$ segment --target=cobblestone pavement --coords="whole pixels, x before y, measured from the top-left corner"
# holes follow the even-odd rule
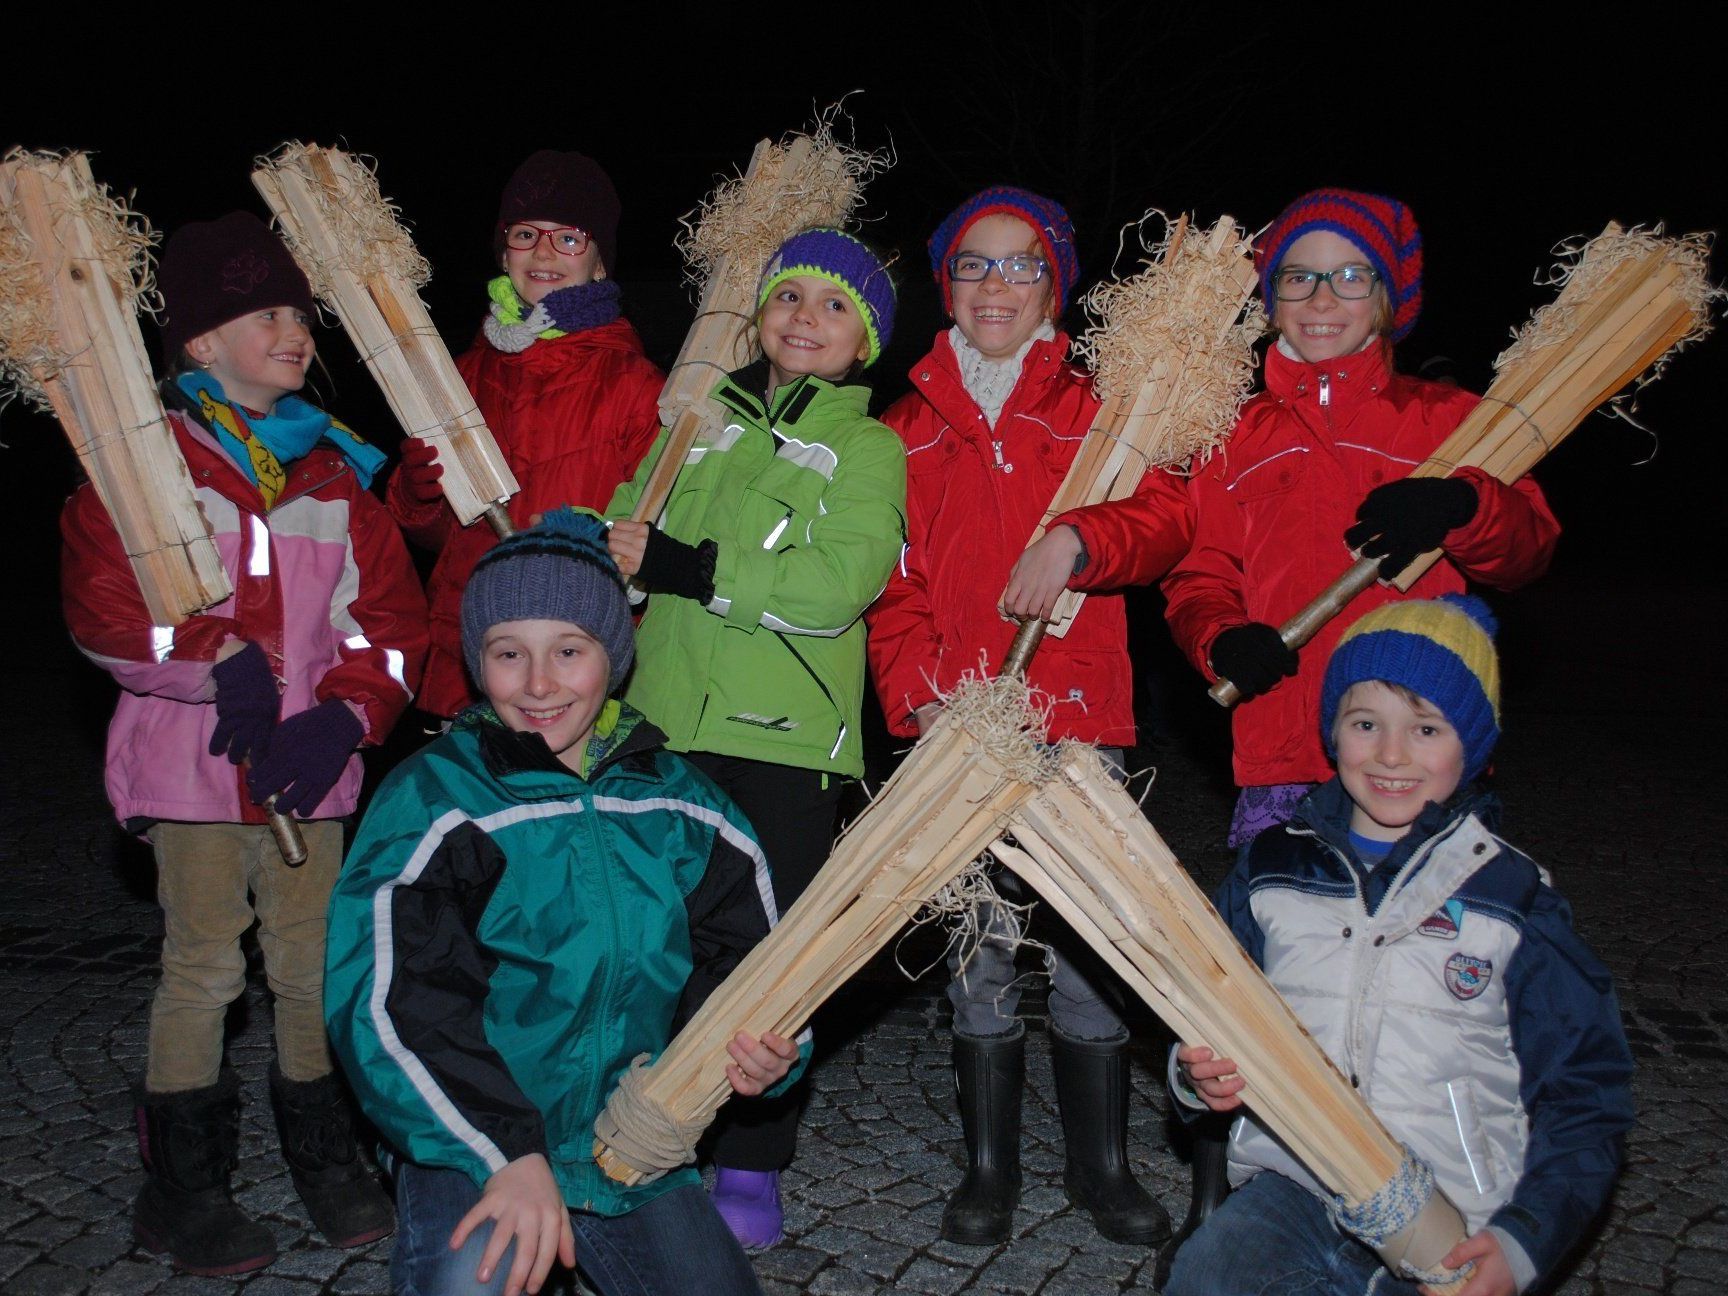
[[[1664,1291],[1691,1296],[1728,1290],[1728,1071],[1724,904],[1723,687],[1718,677],[1703,686],[1656,661],[1659,644],[1721,642],[1722,589],[1622,588],[1614,607],[1646,639],[1612,648],[1555,628],[1601,624],[1596,594],[1558,579],[1504,604],[1511,709],[1499,763],[1509,836],[1549,867],[1574,904],[1579,925],[1615,973],[1636,1054],[1639,1121],[1611,1213],[1560,1289],[1568,1296]],[[8,676],[8,734],[0,760],[0,854],[8,887],[0,933],[0,1285],[6,1293],[217,1293],[245,1287],[249,1296],[385,1292],[387,1243],[355,1252],[336,1252],[311,1235],[275,1149],[262,1086],[268,1059],[268,1006],[257,974],[232,1031],[231,1055],[246,1082],[239,1200],[275,1230],[282,1259],[246,1282],[180,1277],[130,1242],[128,1206],[139,1182],[126,1087],[142,1066],[145,1012],[160,935],[147,853],[111,828],[99,773],[100,734],[110,696],[105,681],[55,642],[25,692]],[[1153,1290],[1147,1255],[1101,1241],[1061,1192],[1061,1141],[1041,1023],[1029,1051],[1025,1194],[1011,1243],[992,1249],[946,1245],[935,1236],[943,1195],[957,1179],[960,1141],[947,1058],[946,1011],[934,975],[910,985],[884,960],[848,988],[818,1020],[821,1045],[799,1159],[787,1175],[788,1241],[755,1261],[769,1293],[1092,1293]],[[1148,753],[1160,776],[1147,808],[1180,857],[1210,885],[1228,861],[1216,845],[1230,800],[1211,744],[1181,726]],[[1163,1040],[1149,1019],[1138,1033],[1130,1155],[1145,1181],[1177,1216],[1186,1200],[1185,1167],[1165,1144],[1165,1100],[1155,1076]],[[931,957],[929,942],[914,939],[901,953],[909,965]]]

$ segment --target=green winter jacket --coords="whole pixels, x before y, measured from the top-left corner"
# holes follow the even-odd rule
[[[863,773],[859,718],[865,675],[863,611],[881,592],[905,538],[905,454],[897,435],[866,415],[868,388],[807,377],[777,391],[769,410],[761,397],[767,366],[763,362],[724,379],[710,395],[727,414],[720,436],[691,450],[659,524],[672,537],[692,545],[716,540],[715,597],[706,605],[668,594],[652,598],[638,633],[637,664],[625,697],[665,731],[672,750],[709,752],[853,776]],[[628,518],[664,444],[665,431],[630,482],[620,486],[607,511],[608,518]]]
[[[481,706],[460,715],[452,730],[404,762],[381,784],[331,897],[324,1007],[330,1038],[367,1116],[396,1153],[417,1164],[461,1170],[480,1185],[508,1162],[535,1152],[546,1155],[568,1206],[610,1217],[699,1178],[689,1166],[632,1189],[608,1179],[593,1162],[594,1121],[635,1055],[658,1056],[680,1026],[773,925],[775,913],[766,862],[743,815],[704,776],[661,747],[662,735],[627,706],[608,750],[583,780],[560,765],[539,735],[512,734]],[[809,1048],[806,1034],[792,1076],[801,1072]]]

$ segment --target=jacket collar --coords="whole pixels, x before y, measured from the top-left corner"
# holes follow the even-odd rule
[[[1364,351],[1318,363],[1308,363],[1285,354],[1276,341],[1267,350],[1265,364],[1265,388],[1282,403],[1317,402],[1323,386],[1329,388],[1329,401],[1334,406],[1359,404],[1386,388],[1392,376],[1391,345],[1383,339],[1376,339]]]
[[[919,391],[953,427],[964,433],[972,433],[978,423],[975,404],[965,388],[957,357],[947,330],[937,334],[930,352],[907,372],[915,391]],[[1069,336],[1059,329],[1053,338],[1034,342],[1023,360],[1019,379],[1003,411],[1036,402],[1040,397],[1033,394],[1061,377],[1068,370]]]
[[[727,408],[751,421],[772,427],[775,432],[793,428],[814,410],[825,411],[830,417],[835,410],[845,410],[849,417],[863,416],[868,407],[870,387],[857,383],[835,384],[808,374],[776,390],[771,401],[766,396],[770,372],[767,359],[761,359],[730,374],[715,387],[710,396]]]
[[[635,776],[652,774],[654,754],[665,747],[666,735],[630,705],[621,703],[621,713],[610,746],[583,779],[559,761],[539,733],[519,733],[504,726],[488,703],[481,702],[463,711],[453,722],[453,728],[473,731],[489,774],[526,796],[569,795],[573,787],[593,786],[611,771]]]
[[[1468,784],[1457,791],[1445,804],[1427,803],[1404,837],[1397,842],[1374,871],[1395,874],[1422,845],[1457,821],[1472,815],[1491,831],[1498,823],[1500,806],[1497,797]],[[1340,779],[1335,776],[1314,788],[1299,804],[1288,828],[1315,836],[1350,860],[1355,858],[1348,838],[1353,804]]]
[[[258,490],[200,421],[183,410],[171,408],[167,410],[170,422],[180,429],[182,456],[189,441],[200,453],[200,464],[195,465],[189,456],[187,465],[196,472],[201,468],[216,475],[208,483],[232,503],[251,513],[263,513],[263,499]],[[277,510],[292,500],[320,489],[352,471],[340,454],[330,447],[319,445],[286,468],[288,481],[272,508]]]

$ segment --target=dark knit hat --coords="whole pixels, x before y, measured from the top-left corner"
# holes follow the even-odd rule
[[[610,667],[608,693],[615,692],[631,666],[634,652],[633,628],[626,589],[607,548],[605,525],[593,517],[562,506],[545,513],[539,526],[507,537],[481,556],[464,590],[461,610],[464,659],[474,680],[481,680],[482,645],[486,631],[504,621],[541,619],[568,622],[591,634],[606,650]]]
[[[1420,232],[1409,208],[1396,199],[1349,190],[1328,188],[1311,191],[1289,205],[1256,243],[1255,254],[1263,298],[1269,311],[1275,303],[1272,278],[1295,241],[1312,230],[1328,230],[1348,240],[1367,257],[1389,296],[1393,311],[1391,339],[1398,342],[1411,331],[1420,312],[1422,296],[1422,246]]]
[[[1080,272],[1072,223],[1067,212],[1058,202],[1014,186],[997,186],[980,191],[961,204],[943,220],[927,243],[932,266],[946,313],[953,315],[952,290],[945,269],[947,260],[960,249],[966,232],[982,218],[1000,214],[1023,220],[1036,232],[1051,273],[1058,315],[1066,310]]]
[[[539,150],[520,164],[509,180],[502,195],[494,237],[494,254],[502,253],[504,228],[516,222],[540,220],[570,225],[587,233],[596,244],[607,275],[616,276],[616,238],[620,215],[620,202],[611,180],[597,163],[582,153]]]
[[[1369,680],[1401,685],[1435,705],[1457,732],[1465,752],[1464,781],[1472,780],[1487,765],[1499,737],[1499,665],[1493,639],[1498,623],[1484,601],[1471,595],[1447,594],[1435,599],[1387,603],[1363,616],[1346,631],[1329,658],[1322,686],[1322,732],[1329,755],[1337,756],[1333,732],[1341,699],[1352,685]]]
[[[758,310],[776,285],[793,276],[812,276],[827,279],[842,288],[855,303],[865,324],[869,347],[864,366],[873,365],[891,339],[896,309],[896,290],[886,266],[869,245],[839,229],[816,227],[799,232],[782,244],[766,266],[758,297]]]
[[[171,365],[187,341],[251,312],[286,305],[315,316],[316,304],[308,281],[281,240],[255,214],[236,210],[209,222],[192,222],[177,229],[167,241],[157,275],[165,309],[161,323],[165,360]]]

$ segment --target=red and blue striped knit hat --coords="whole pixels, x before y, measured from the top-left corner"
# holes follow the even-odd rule
[[[940,224],[928,242],[932,268],[941,293],[944,311],[953,316],[952,291],[945,269],[947,260],[958,250],[967,231],[982,218],[1000,214],[1023,220],[1036,232],[1051,272],[1058,315],[1065,311],[1080,272],[1072,223],[1066,210],[1055,201],[1014,186],[997,186],[981,190],[954,209]]]
[[[1398,342],[1410,332],[1419,314],[1422,300],[1422,237],[1410,209],[1394,198],[1337,188],[1324,188],[1307,193],[1290,204],[1277,218],[1255,248],[1263,299],[1270,311],[1275,302],[1272,278],[1295,241],[1312,230],[1326,230],[1341,236],[1362,251],[1386,288],[1393,308],[1391,339]]]
[[[865,326],[868,344],[865,368],[875,363],[891,339],[896,309],[896,290],[887,268],[879,256],[866,243],[836,228],[815,227],[799,232],[784,242],[767,264],[758,295],[759,311],[776,285],[794,276],[812,276],[825,279],[841,287],[857,306]]]

